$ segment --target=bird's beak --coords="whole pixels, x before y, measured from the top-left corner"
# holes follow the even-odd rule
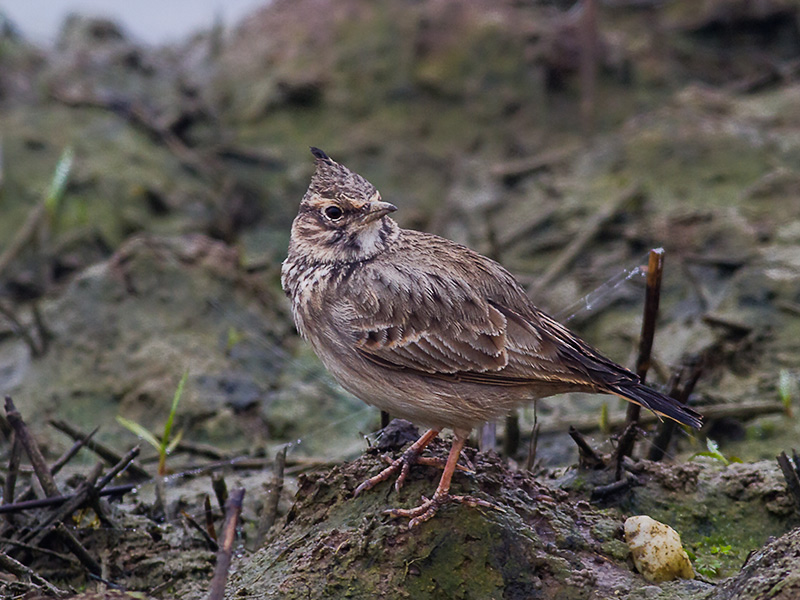
[[[390,203],[379,201],[371,202],[363,218],[363,222],[368,223],[372,222],[381,218],[389,213],[396,211],[397,207]]]

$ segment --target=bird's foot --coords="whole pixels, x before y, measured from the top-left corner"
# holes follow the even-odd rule
[[[393,476],[398,475],[395,484],[395,489],[399,492],[403,485],[410,470],[411,465],[416,464],[444,469],[447,462],[445,459],[421,456],[422,448],[418,449],[412,446],[403,453],[399,458],[392,460],[388,456],[384,455],[383,459],[388,462],[388,466],[378,474],[362,482],[355,490],[354,496],[358,496],[361,493],[374,487],[378,484],[389,479]],[[465,467],[461,465],[457,465],[456,470],[468,473],[473,471],[472,465]]]
[[[397,479],[395,483],[395,490],[400,491],[412,464],[420,464],[442,468],[447,468],[447,461],[435,458],[422,457],[421,453],[438,434],[439,429],[430,429],[408,448],[399,458],[392,460],[385,456],[382,458],[389,463],[388,467],[376,475],[361,483],[354,492],[354,497],[363,492],[369,489],[397,474]],[[469,469],[456,465],[455,469],[467,472],[471,471],[471,464]]]
[[[384,512],[393,517],[402,517],[409,518],[408,528],[410,529],[431,519],[438,511],[442,506],[452,503],[457,503],[466,505],[472,507],[479,507],[490,508],[502,511],[502,508],[492,503],[472,496],[464,495],[451,495],[448,493],[441,494],[437,492],[432,498],[422,497],[423,503],[416,507],[411,509],[391,509]]]

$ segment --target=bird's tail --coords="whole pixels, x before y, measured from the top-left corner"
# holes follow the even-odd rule
[[[608,391],[629,401],[640,405],[654,412],[659,415],[667,417],[685,425],[698,429],[702,427],[703,421],[702,415],[696,411],[670,397],[665,395],[637,382],[627,382],[611,385]]]

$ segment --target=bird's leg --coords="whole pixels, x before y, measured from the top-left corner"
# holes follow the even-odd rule
[[[418,462],[428,462],[420,460],[420,454],[431,441],[439,434],[440,430],[436,429],[431,429],[426,432],[415,442],[397,459],[391,462],[388,467],[376,475],[366,480],[359,485],[354,492],[354,496],[358,496],[362,492],[368,490],[398,473],[398,476],[394,486],[398,492],[404,483],[411,465]]]
[[[409,529],[432,518],[442,505],[452,502],[466,504],[470,506],[481,506],[489,508],[499,508],[490,503],[470,496],[455,496],[449,494],[452,476],[456,468],[461,451],[469,435],[469,431],[455,430],[455,437],[441,478],[433,497],[429,499],[423,496],[423,501],[421,505],[412,509],[392,509],[386,512],[392,516],[409,518]]]

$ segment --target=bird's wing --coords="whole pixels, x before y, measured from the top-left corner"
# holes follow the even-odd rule
[[[423,285],[409,284],[403,277],[392,279],[383,272],[380,284],[385,286],[379,301],[361,303],[350,323],[355,332],[357,350],[363,356],[388,367],[412,369],[431,374],[452,374],[460,372],[500,371],[508,364],[506,329],[507,321],[505,316],[462,283],[452,278],[433,277]]]
[[[632,374],[597,354],[562,326],[533,307],[524,293],[505,270],[497,271],[489,261],[477,265],[489,270],[481,276],[455,277],[450,275],[453,269],[430,272],[421,277],[412,269],[376,272],[370,284],[361,287],[357,307],[351,308],[349,321],[355,332],[357,352],[365,358],[387,368],[408,369],[435,376],[495,385],[526,385],[539,382],[561,383],[591,387],[600,373],[629,380]],[[380,289],[378,293],[370,289],[373,285]],[[485,282],[475,285],[466,282]]]
[[[510,275],[495,263],[485,260],[469,263],[480,272],[468,274],[452,267],[419,275],[418,269],[381,269],[359,282],[358,291],[343,296],[349,299],[338,311],[352,327],[357,352],[365,359],[389,369],[408,370],[445,380],[497,386],[538,386],[551,392],[574,390],[593,391],[614,394],[682,423],[699,429],[703,417],[692,409],[641,384],[638,376],[603,356],[549,316],[535,308]]]

